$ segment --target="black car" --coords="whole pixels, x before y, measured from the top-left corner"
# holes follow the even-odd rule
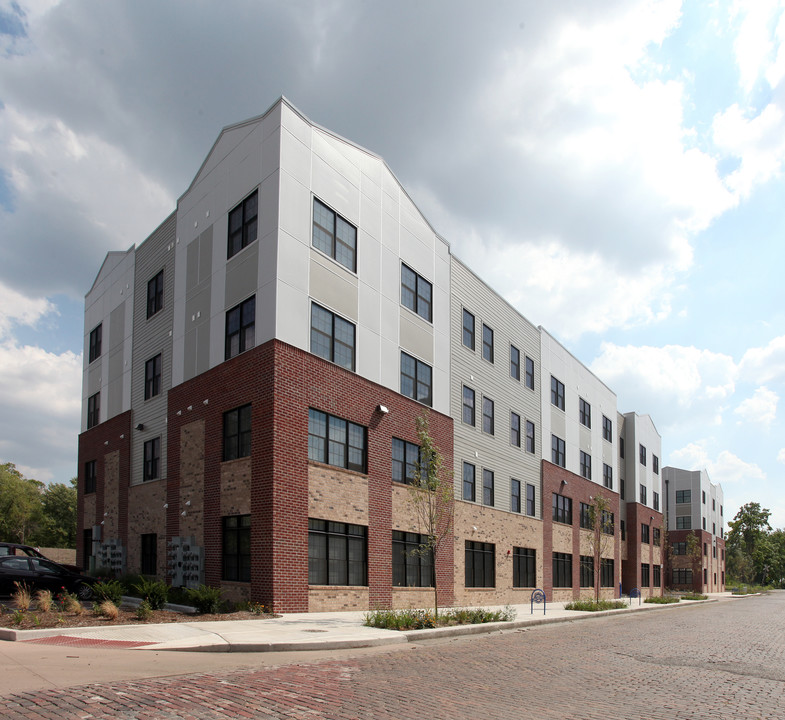
[[[24,555],[32,557],[37,557],[49,560],[50,559],[43,555],[38,549],[31,546],[18,543],[0,542],[0,556],[9,555]],[[81,573],[82,568],[78,566],[65,563],[57,563],[74,572]]]
[[[76,573],[63,566],[48,559],[23,555],[0,556],[0,595],[10,595],[17,591],[16,583],[23,583],[32,591],[40,589],[50,590],[54,596],[65,589],[68,593],[75,593],[80,600],[89,600],[93,594],[92,585],[98,581],[94,578]]]

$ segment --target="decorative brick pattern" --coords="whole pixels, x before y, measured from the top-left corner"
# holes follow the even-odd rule
[[[166,484],[161,481],[153,481],[148,483],[133,485],[129,488],[128,536],[129,540],[126,546],[127,568],[129,572],[141,572],[141,535],[153,533],[157,534],[157,574],[164,577],[166,566],[166,545],[165,541],[166,519],[166,511],[163,507],[166,501]]]
[[[324,519],[367,526],[369,522],[369,484],[367,476],[315,463],[310,463],[308,487],[309,493],[308,517]]]
[[[250,495],[251,491],[251,458],[242,458],[236,460],[224,462],[221,466],[221,491],[220,495],[221,503],[220,516],[244,515],[251,513]]]
[[[653,545],[653,528],[663,528],[663,515],[642,504],[627,502],[626,522],[627,526],[627,560],[623,563],[622,581],[624,594],[635,588],[639,588],[643,598],[662,594],[662,586],[649,588],[641,587],[641,564],[647,562],[650,566],[650,582],[653,582],[653,565],[661,565],[663,556],[661,548]],[[641,542],[641,524],[646,524],[650,526],[650,540],[648,544]],[[666,579],[661,576],[661,583]]]

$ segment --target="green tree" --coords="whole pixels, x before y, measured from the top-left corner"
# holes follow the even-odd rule
[[[703,558],[702,549],[699,537],[693,529],[686,537],[686,555],[690,563],[693,575],[693,583],[700,585],[701,591],[703,588],[703,576],[702,572],[703,566]]]
[[[42,500],[42,516],[39,530],[36,534],[36,540],[39,545],[47,547],[66,548],[72,548],[76,546],[77,493],[76,486],[77,479],[73,478],[69,485],[59,483],[51,484],[44,489]]]
[[[776,563],[777,553],[769,541],[771,527],[768,521],[771,514],[769,510],[761,507],[759,503],[751,502],[742,506],[734,518],[729,524],[730,528],[726,540],[726,558],[728,574],[745,582],[765,582],[765,577]]]
[[[443,456],[430,434],[428,412],[416,419],[416,426],[420,447],[420,457],[415,466],[414,478],[409,488],[410,501],[415,513],[421,536],[427,538],[412,553],[431,558],[434,570],[434,615],[438,618],[438,583],[436,575],[438,553],[452,537],[454,501],[454,492],[452,474],[443,465]]]
[[[14,464],[10,462],[0,465],[0,541],[27,543],[40,521],[42,509],[42,498],[43,484],[35,480],[26,478],[19,472]]]
[[[610,499],[596,495],[590,498],[589,511],[589,518],[591,526],[589,542],[594,564],[594,581],[595,601],[599,601],[601,589],[601,580],[602,558],[608,556],[613,556],[614,542],[614,525],[610,508]]]

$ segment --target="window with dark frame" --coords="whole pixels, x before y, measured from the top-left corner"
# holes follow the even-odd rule
[[[532,548],[513,547],[513,587],[522,588],[536,587],[536,550]]]
[[[233,582],[251,582],[251,515],[234,515],[222,517],[222,580]]]
[[[463,499],[468,501],[475,502],[476,494],[476,470],[475,465],[465,462],[463,464]]]
[[[650,567],[649,563],[641,563],[641,587],[647,588],[651,586],[650,579]]]
[[[591,469],[591,456],[587,453],[583,451],[580,451],[580,472],[581,476],[591,481],[592,474]]]
[[[228,360],[254,347],[255,341],[255,295],[247,299],[226,312],[225,345],[225,359]]]
[[[432,322],[432,284],[406,265],[402,263],[401,268],[401,303],[427,321]]]
[[[144,442],[143,453],[144,451],[143,474],[143,481],[147,481],[154,480],[159,478],[160,455],[160,437],[156,437]]]
[[[527,356],[525,358],[525,386],[530,389],[534,391],[534,360]]]
[[[420,446],[410,442],[393,437],[392,440],[392,480],[399,483],[412,484],[416,481],[417,464],[420,460]]]
[[[646,505],[647,501],[647,489],[645,485],[641,484],[639,486],[639,494],[640,504]]]
[[[676,516],[676,530],[687,529],[691,529],[691,516]]]
[[[680,541],[672,543],[672,555],[686,555],[687,551],[687,545],[686,541]]]
[[[661,542],[661,532],[660,528],[654,527],[652,530],[652,542],[654,546],[660,546]]]
[[[492,329],[483,323],[482,330],[483,354],[484,359],[492,363],[494,362],[494,333]]]
[[[534,423],[530,421],[526,421],[526,451],[530,453],[535,453],[535,427]]]
[[[146,533],[140,535],[141,549],[141,557],[140,570],[142,575],[149,575],[153,576],[157,575],[157,534],[153,533]]]
[[[162,268],[153,278],[148,281],[147,292],[147,319],[149,319],[163,309],[164,291],[164,272]]]
[[[655,492],[653,492],[653,508],[655,511],[659,511],[660,507],[659,498],[659,493]]]
[[[567,553],[552,552],[552,579],[554,588],[568,588],[572,587],[572,555]]]
[[[602,510],[601,517],[601,533],[608,535],[615,535],[615,528],[614,513],[607,510]]]
[[[624,500],[625,498],[625,484],[624,480],[620,476],[619,485],[619,491],[620,499]]]
[[[581,555],[580,557],[579,582],[581,588],[590,588],[594,587],[594,557],[592,556]]]
[[[87,430],[99,424],[100,420],[100,392],[89,397],[87,405]]]
[[[565,388],[563,383],[551,375],[551,403],[559,409],[564,410],[565,408]]]
[[[607,463],[603,463],[603,486],[609,489],[613,489],[613,471],[612,466],[608,465]]]
[[[579,524],[581,528],[590,530],[593,529],[593,524],[591,516],[591,512],[589,504],[580,501],[579,512]]]
[[[515,479],[511,479],[510,484],[510,508],[511,512],[520,513],[521,511],[521,485],[519,480]]]
[[[84,493],[87,494],[96,492],[97,486],[97,469],[96,460],[91,460],[84,463]]]
[[[251,403],[224,413],[223,418],[223,461],[228,461],[244,457],[249,457],[251,453]]]
[[[626,540],[626,525],[625,520],[621,519],[620,522],[620,528],[621,540],[624,541]]]
[[[603,439],[611,443],[613,438],[612,431],[612,421],[607,417],[603,415],[602,421],[603,429]]]
[[[611,558],[602,558],[600,562],[601,570],[600,587],[615,587],[614,569],[614,560]]]
[[[672,585],[692,585],[693,581],[692,572],[692,568],[674,568],[672,571]]]
[[[650,526],[645,523],[641,523],[641,543],[650,544]]]
[[[536,516],[536,506],[535,502],[536,494],[535,486],[527,483],[526,488],[526,514],[532,517]]]
[[[691,490],[676,490],[676,498],[675,500],[677,504],[690,503],[691,501]]]
[[[579,398],[579,420],[581,424],[588,428],[591,428],[591,405],[587,401],[582,398]]]
[[[493,435],[494,433],[494,401],[486,397],[483,397],[483,432]]]
[[[647,452],[646,447],[639,443],[639,460],[641,465],[646,466],[647,464]]]
[[[702,504],[706,505],[706,495],[705,491],[702,491]]]
[[[552,493],[552,521],[572,525],[572,499],[568,497],[555,493]]]
[[[311,309],[311,331],[310,335],[311,353],[351,371],[355,371],[355,325],[336,314],[312,302]]]
[[[467,386],[464,385],[462,394],[463,400],[462,419],[463,423],[471,426],[475,426],[475,391]]]
[[[393,586],[400,587],[434,587],[434,573],[433,552],[427,549],[428,536],[415,533],[392,530],[392,552]]]
[[[520,350],[513,345],[510,345],[510,376],[514,379],[520,381]]]
[[[475,319],[474,315],[465,309],[463,311],[463,324],[462,341],[464,346],[474,351],[475,347]]]
[[[661,566],[655,563],[652,567],[652,572],[653,576],[652,583],[652,587],[660,588],[661,584]]]
[[[658,456],[654,455],[652,455],[652,461],[653,473],[655,474],[659,474],[659,460]]]
[[[314,198],[313,207],[313,227],[312,242],[313,246],[338,262],[352,272],[356,272],[357,238],[357,228],[316,198]]]
[[[159,354],[145,362],[145,374],[144,399],[147,400],[160,394],[161,390],[162,356],[159,352]]]
[[[495,498],[495,485],[494,472],[487,469],[483,469],[483,504],[487,506],[493,507]]]
[[[309,407],[308,456],[310,460],[362,473],[367,473],[367,432],[365,427]]]
[[[429,406],[432,406],[432,367],[402,351],[401,356],[401,394]]]
[[[625,446],[624,439],[623,437],[619,437],[619,457],[622,459],[626,458],[625,457]]]
[[[520,415],[514,412],[511,412],[510,417],[510,444],[516,447],[521,447],[521,430],[520,426],[521,422]]]
[[[89,334],[89,349],[88,351],[89,363],[91,363],[102,355],[102,324],[98,324]]]
[[[495,544],[466,540],[465,545],[465,587],[495,587]]]
[[[228,213],[228,228],[227,259],[232,257],[257,239],[258,217],[258,189],[254,191]]]
[[[309,518],[309,585],[368,586],[367,538],[367,527],[353,524]]]
[[[552,462],[557,465],[562,467],[566,467],[565,441],[555,435],[552,435]]]

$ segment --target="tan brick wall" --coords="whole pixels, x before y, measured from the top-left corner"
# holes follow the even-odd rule
[[[187,515],[180,517],[179,526],[179,536],[193,536],[197,546],[204,546],[204,484],[205,462],[204,452],[205,442],[205,425],[204,420],[198,420],[182,427],[180,438],[181,475],[180,480],[180,507]]]
[[[251,491],[251,457],[238,459],[221,463],[221,496],[220,500],[221,506],[221,516],[244,515],[251,513],[250,495]]]
[[[308,612],[324,612],[350,610],[359,610],[369,609],[369,589],[365,587],[321,586],[309,586]]]
[[[221,583],[221,589],[223,590],[222,599],[236,603],[250,601],[251,597],[251,587],[249,583],[236,583],[223,580]]]
[[[309,517],[368,526],[369,522],[368,497],[368,478],[360,474],[342,470],[333,467],[309,462],[309,504],[308,509]]]
[[[108,539],[119,538],[119,503],[120,481],[120,451],[114,451],[104,456],[104,505],[106,509],[104,517],[97,520],[97,525],[103,521],[101,541],[105,543]]]
[[[79,526],[90,530],[90,528],[94,525],[101,521],[100,520],[96,521],[97,504],[97,498],[95,493],[91,493],[84,496],[83,503],[82,521]]]
[[[559,552],[573,554],[573,526],[569,526],[558,523],[553,523],[553,552]]]
[[[128,535],[130,539],[126,549],[127,571],[133,573],[141,572],[141,540],[140,535],[153,533],[157,534],[157,564],[156,575],[160,577],[164,576],[166,569],[166,511],[163,506],[166,502],[166,483],[161,481],[153,481],[142,484],[129,486],[129,494]]]
[[[410,609],[414,608],[431,609],[434,605],[434,596],[433,589],[423,588],[416,588],[394,587],[392,593],[392,605],[393,609]]]

